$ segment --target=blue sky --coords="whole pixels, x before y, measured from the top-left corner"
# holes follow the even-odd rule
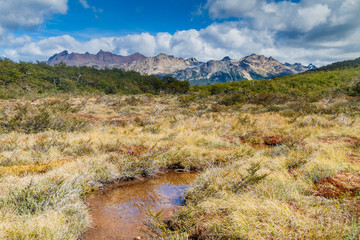
[[[60,34],[70,34],[74,36],[92,38],[93,34],[101,36],[125,35],[146,32],[153,34],[160,32],[168,32],[172,34],[179,30],[190,29],[200,29],[209,25],[213,22],[208,16],[197,13],[201,4],[205,4],[205,1],[195,0],[174,0],[166,1],[162,0],[152,1],[145,0],[119,1],[104,0],[100,1],[91,0],[87,0],[88,8],[84,8],[80,1],[76,0],[71,0],[67,3],[69,7],[66,15],[59,14],[53,17],[42,26],[48,36]]]
[[[156,0],[149,1],[141,0],[123,1],[91,0],[0,0],[0,55],[11,59],[28,61],[45,60],[52,55],[61,51],[97,53],[101,49],[123,55],[139,52],[147,56],[153,56],[163,52],[180,57],[195,57],[203,61],[222,58],[226,56],[236,59],[255,53],[271,56],[283,62],[301,62],[305,64],[311,63],[322,65],[335,61],[360,57],[360,0],[295,0],[291,1],[257,0]]]

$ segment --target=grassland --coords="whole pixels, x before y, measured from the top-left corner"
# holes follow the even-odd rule
[[[150,176],[170,168],[196,169],[201,172],[197,182],[188,193],[186,205],[168,224],[152,222],[154,234],[160,239],[360,239],[360,111],[359,97],[343,95],[335,97],[325,97],[315,102],[302,104],[290,100],[276,104],[237,103],[229,106],[219,104],[219,96],[204,97],[199,92],[191,95],[135,96],[80,96],[63,95],[7,100],[1,100],[0,106],[0,239],[78,239],[91,223],[89,211],[83,200],[84,196],[100,188],[108,182],[127,180],[141,176]]]

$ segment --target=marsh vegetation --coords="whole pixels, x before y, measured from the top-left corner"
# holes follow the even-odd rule
[[[190,237],[201,239],[215,239],[301,238],[354,239],[359,236],[360,143],[359,138],[360,124],[358,98],[346,96],[330,99],[323,99],[308,105],[318,114],[292,110],[295,103],[290,102],[279,105],[244,104],[231,106],[219,105],[216,98],[209,97],[196,99],[184,105],[184,96],[91,96],[85,97],[63,96],[24,100],[5,100],[1,102],[2,123],[0,171],[1,205],[0,238],[8,239],[77,239],[91,224],[91,217],[82,197],[110,182],[154,175],[165,169],[176,168],[202,171],[197,182],[188,194],[186,204],[162,231],[155,231],[158,238]],[[350,106],[353,111],[346,113],[330,113],[339,106]]]
[[[152,176],[169,169],[196,170],[200,172],[199,178],[186,196],[186,205],[178,210],[171,220],[164,223],[156,213],[148,224],[155,239],[358,239],[360,235],[360,112],[359,95],[357,91],[358,75],[348,72],[335,75],[335,82],[342,76],[341,84],[333,84],[326,88],[327,82],[314,83],[318,88],[313,91],[306,90],[307,82],[317,82],[315,75],[299,75],[299,84],[305,87],[297,93],[274,89],[274,94],[262,94],[260,85],[273,84],[276,80],[219,85],[191,89],[190,93],[182,95],[133,95],[75,94],[51,95],[32,94],[14,99],[0,100],[0,239],[77,239],[91,226],[92,218],[84,201],[85,197],[108,183]],[[288,86],[293,80],[286,77],[278,80]],[[319,73],[328,76],[329,72]],[[355,73],[359,70],[350,69]]]

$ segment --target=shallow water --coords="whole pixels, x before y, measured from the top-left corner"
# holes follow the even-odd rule
[[[145,212],[148,209],[158,211],[163,210],[163,218],[168,219],[176,208],[184,204],[184,200],[182,197],[186,189],[196,180],[197,173],[180,173],[170,172],[158,177],[142,180],[136,180],[123,183],[113,184],[91,195],[87,200],[90,207],[93,220],[93,225],[82,238],[87,240],[94,239],[98,240],[109,239],[133,239],[137,237],[143,237],[140,239],[146,239],[146,234],[141,232],[147,228],[144,224],[147,219]]]

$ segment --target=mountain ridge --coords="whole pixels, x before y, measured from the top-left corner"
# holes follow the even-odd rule
[[[100,68],[108,68],[120,66],[126,64],[146,58],[143,54],[137,53],[127,56],[123,56],[114,54],[110,52],[108,52],[101,50],[95,55],[87,52],[85,54],[75,53],[74,52],[70,53],[66,50],[54,55],[48,59],[47,64],[52,66],[58,63],[63,62],[69,66],[84,66]]]
[[[117,68],[129,71],[135,71],[145,75],[171,76],[181,80],[188,80],[194,85],[204,85],[212,83],[216,83],[236,81],[240,80],[265,79],[298,73],[317,68],[313,65],[305,66],[299,63],[292,64],[286,63],[282,63],[271,57],[266,57],[262,55],[254,54],[235,60],[227,56],[220,60],[212,60],[205,62],[201,62],[192,57],[187,59],[174,57],[175,56],[161,53],[153,57],[147,57],[139,53],[137,53],[127,56],[118,55],[101,50],[96,54],[91,54],[87,52],[85,54],[75,53],[70,53],[66,50],[50,57],[46,64],[53,65],[62,62],[69,66],[84,66],[93,67],[101,69],[106,68]]]

